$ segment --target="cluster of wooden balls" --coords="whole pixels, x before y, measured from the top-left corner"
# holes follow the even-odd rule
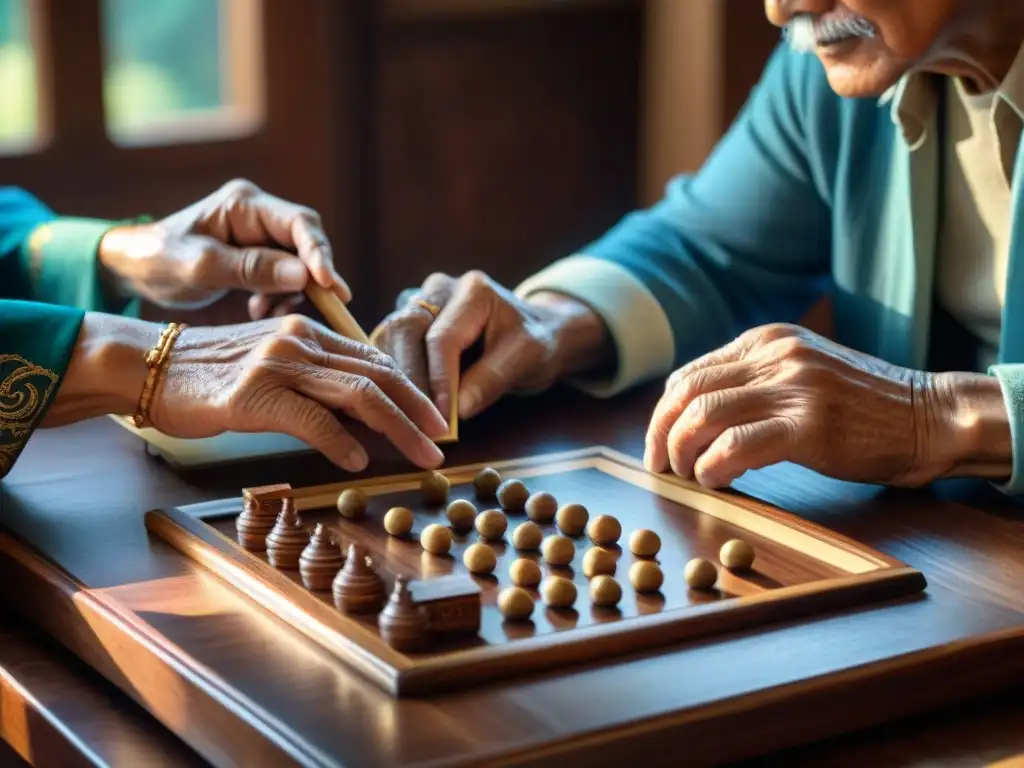
[[[581,566],[589,585],[590,599],[595,606],[615,607],[622,598],[622,587],[615,578],[618,558],[611,549],[622,537],[622,526],[616,518],[606,514],[591,518],[586,506],[578,503],[559,504],[553,495],[544,491],[531,492],[519,479],[504,480],[494,468],[484,468],[472,481],[477,500],[498,502],[502,508],[479,512],[472,502],[461,498],[448,502],[451,481],[436,470],[425,474],[420,487],[425,503],[435,506],[444,505],[448,526],[436,522],[425,526],[418,539],[424,551],[434,555],[448,555],[453,543],[453,532],[464,535],[475,529],[483,541],[471,544],[463,554],[463,564],[472,574],[483,575],[492,574],[498,562],[494,550],[484,542],[503,540],[508,529],[507,513],[525,513],[528,519],[512,530],[511,543],[518,552],[539,551],[543,560],[553,567],[565,567],[573,562],[577,548],[573,540],[585,532],[594,545],[584,555]],[[550,608],[568,608],[575,604],[578,589],[571,579],[554,574],[543,580],[540,565],[533,559],[517,558],[508,569],[513,586],[501,590],[496,604],[503,615],[510,619],[529,619],[535,607],[529,589],[538,589],[544,604]],[[662,545],[655,531],[640,529],[632,531],[627,545],[637,559],[629,568],[628,581],[638,593],[657,592],[664,584],[664,574],[655,559]],[[745,541],[733,538],[723,545],[718,556],[723,567],[736,571],[752,568],[755,550]],[[709,590],[717,583],[718,570],[710,560],[697,557],[688,562],[684,570],[685,581],[692,589]],[[406,507],[393,507],[386,513],[383,524],[388,534],[397,537],[409,536],[414,526],[414,513]],[[366,493],[358,489],[348,489],[337,498],[338,513],[349,519],[362,518],[366,511]],[[545,536],[540,526],[553,522],[560,533]]]

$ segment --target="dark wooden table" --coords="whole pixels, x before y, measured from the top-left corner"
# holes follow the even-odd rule
[[[768,666],[782,676],[857,665],[877,672],[879,660],[940,645],[963,652],[962,674],[950,677],[929,674],[927,668],[907,677],[846,675],[820,697],[821,707],[848,710],[844,730],[857,732],[793,749],[781,756],[795,764],[908,765],[942,758],[977,766],[1024,751],[1024,646],[1024,510],[983,483],[955,482],[917,493],[835,482],[787,464],[748,474],[736,488],[869,544],[922,570],[929,581],[928,597],[735,637],[715,646],[661,653],[439,702],[377,707],[377,719],[367,721],[369,696],[356,686],[342,693],[351,705],[351,720],[337,724],[348,764],[422,763],[443,755],[479,756],[493,746],[526,750],[533,735],[572,741],[589,729],[599,729],[610,742],[583,754],[590,760],[620,758],[672,734],[668,726],[646,740],[628,729],[629,719],[645,716],[666,724],[685,707],[689,688],[742,692]],[[182,578],[181,557],[147,538],[141,519],[147,509],[237,494],[241,487],[283,480],[299,485],[339,476],[318,457],[277,459],[180,476],[147,455],[134,437],[106,419],[37,435],[4,485],[0,523],[18,542],[26,542],[69,576],[93,589],[144,590]],[[172,732],[196,736],[185,705],[134,676],[129,663],[112,646],[100,661],[83,635],[40,601],[9,554],[0,554],[0,593],[12,608],[0,630],[0,732],[17,752],[42,764],[185,764],[202,762]],[[561,391],[531,402],[510,400],[464,428],[462,442],[448,451],[451,464],[601,444],[640,456],[646,418],[661,388],[653,387],[604,404]],[[770,762],[781,757],[769,751],[831,735],[815,725],[787,722],[785,696],[777,702],[760,702],[757,719],[737,717],[736,757]],[[220,649],[253,639],[231,637],[211,627],[196,641]],[[371,468],[379,473],[407,468],[391,454]],[[973,638],[997,633],[1006,643],[974,647]],[[101,671],[102,675],[47,635],[55,636]],[[104,678],[116,678],[135,700]],[[385,748],[379,742],[386,731],[394,740]],[[183,629],[167,620],[168,636]],[[902,686],[901,696],[891,698],[892,685]],[[981,700],[998,686],[1007,692]],[[956,707],[931,711],[954,699]]]

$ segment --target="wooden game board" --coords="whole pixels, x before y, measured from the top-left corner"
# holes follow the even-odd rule
[[[576,539],[576,554],[571,568],[554,568],[542,562],[542,571],[571,577],[579,588],[574,609],[552,611],[539,602],[529,622],[506,621],[496,607],[497,592],[509,585],[508,566],[519,555],[509,544],[513,528],[527,517],[510,513],[505,542],[493,545],[499,561],[492,577],[473,577],[482,590],[480,632],[467,640],[432,646],[420,653],[401,653],[385,644],[374,619],[345,615],[333,606],[330,595],[306,591],[296,573],[280,572],[236,543],[234,522],[241,510],[242,498],[227,499],[176,509],[151,511],[145,520],[148,529],[396,696],[424,694],[591,662],[808,615],[814,615],[921,591],[927,586],[920,572],[863,545],[760,502],[733,493],[713,492],[675,477],[650,474],[633,458],[600,447],[565,453],[442,469],[452,484],[450,498],[472,499],[480,511],[498,505],[475,501],[471,480],[484,465],[497,468],[505,479],[520,478],[531,491],[547,490],[561,503],[582,502],[594,515],[612,514],[622,522],[621,552],[615,577],[624,588],[619,608],[593,608],[579,563],[591,544],[585,535]],[[345,546],[354,541],[364,545],[389,586],[397,575],[428,580],[467,572],[460,559],[465,548],[479,539],[476,532],[456,537],[450,555],[441,557],[422,552],[417,534],[430,522],[444,522],[444,507],[427,508],[421,501],[421,473],[293,489],[295,504],[308,528],[321,521],[336,531]],[[758,554],[751,572],[733,573],[719,566],[719,578],[712,592],[689,590],[681,573],[690,558],[702,555],[718,565],[718,550],[725,541],[738,537],[752,544]],[[652,528],[663,540],[658,561],[666,578],[659,593],[637,594],[625,575],[635,558],[628,550],[628,533],[637,528]],[[360,487],[370,496],[366,518],[354,522],[341,517],[334,507],[340,491]],[[381,522],[386,510],[399,504],[415,511],[416,524],[406,540],[388,536]],[[546,535],[556,532],[553,525],[543,526]]]

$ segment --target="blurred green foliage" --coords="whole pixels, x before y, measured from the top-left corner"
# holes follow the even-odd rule
[[[104,94],[107,119],[112,130],[122,131],[162,121],[168,117],[182,112],[215,108],[222,104],[222,90],[220,37],[222,20],[219,0],[102,0],[105,59]],[[27,33],[26,0],[0,0],[0,139],[32,137],[37,120],[35,70]]]

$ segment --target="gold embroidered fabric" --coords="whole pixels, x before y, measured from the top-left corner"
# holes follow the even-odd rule
[[[57,373],[37,365],[17,355],[0,355],[0,477],[9,471],[42,414],[60,377]]]

